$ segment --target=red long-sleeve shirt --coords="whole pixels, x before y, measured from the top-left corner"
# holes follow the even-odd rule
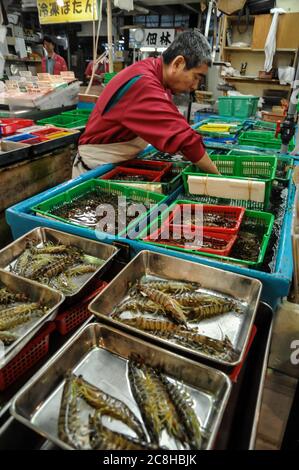
[[[193,162],[198,162],[205,152],[201,137],[192,129],[173,103],[170,97],[170,93],[164,88],[162,80],[162,58],[156,59],[150,58],[133,65],[123,70],[109,83],[100,97],[86,127],[85,131],[79,141],[79,145],[92,144],[105,144],[129,141],[139,136],[162,152],[173,153],[182,152],[187,159]],[[111,109],[107,111],[107,107],[119,89],[136,76],[141,76]]]

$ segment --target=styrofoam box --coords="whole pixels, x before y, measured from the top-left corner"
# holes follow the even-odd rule
[[[249,200],[259,202],[264,202],[265,194],[265,182],[244,179],[222,178],[207,176],[188,176],[188,182],[189,192],[192,194],[203,195],[231,199]]]

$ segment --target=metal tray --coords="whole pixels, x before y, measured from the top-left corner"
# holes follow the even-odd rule
[[[128,357],[132,354],[138,354],[142,361],[153,367],[162,368],[165,374],[173,379],[183,382],[195,403],[195,410],[200,421],[204,436],[202,449],[211,449],[230,394],[231,386],[229,378],[221,372],[177,355],[147,343],[142,340],[101,324],[90,324],[79,331],[25,386],[14,399],[11,408],[12,415],[24,424],[65,449],[71,448],[59,439],[57,433],[57,428],[59,409],[65,372],[70,368],[77,375],[82,374],[86,380],[125,402],[141,421],[140,413],[130,391],[126,371]],[[117,429],[121,432],[120,425]]]
[[[150,341],[154,340],[169,347],[175,348],[176,352],[190,354],[198,359],[204,359],[215,364],[231,368],[239,364],[243,361],[247,344],[259,301],[262,285],[260,281],[226,271],[179,259],[175,257],[148,251],[141,251],[111,282],[89,305],[89,310],[100,319],[113,325],[141,335]],[[200,283],[202,291],[231,297],[240,302],[243,314],[230,313],[222,315],[196,323],[199,333],[218,339],[223,339],[226,334],[233,345],[236,354],[234,358],[228,359],[217,358],[202,352],[196,351],[126,325],[119,321],[110,317],[113,310],[126,296],[130,285],[141,279],[144,275],[175,280],[186,280]]]
[[[17,258],[22,254],[26,247],[27,242],[31,241],[35,243],[39,246],[48,241],[57,242],[67,245],[73,245],[83,250],[88,255],[104,260],[104,262],[95,272],[86,274],[74,279],[74,283],[79,287],[71,294],[65,294],[66,299],[73,301],[94,277],[104,273],[113,259],[119,251],[116,247],[101,242],[95,241],[49,228],[38,227],[24,235],[0,251],[0,268],[8,270],[13,266]]]
[[[49,307],[48,312],[40,318],[18,326],[11,331],[20,336],[14,343],[3,348],[4,355],[0,354],[0,368],[2,368],[15,357],[18,352],[22,349],[37,332],[44,323],[54,319],[58,311],[58,309],[64,300],[64,295],[55,290],[31,280],[25,279],[4,271],[0,269],[0,287],[6,287],[10,290],[17,293],[24,293],[33,302],[39,302]]]

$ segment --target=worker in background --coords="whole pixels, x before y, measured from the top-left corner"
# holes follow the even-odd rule
[[[63,71],[67,71],[68,69],[67,65],[63,57],[54,52],[55,47],[55,43],[53,39],[49,36],[44,36],[43,41],[43,46],[46,52],[46,56],[42,57],[42,73],[48,73],[52,75],[59,75]]]
[[[97,68],[95,72],[93,80],[92,85],[101,85],[103,81],[105,72],[109,72],[109,64],[106,63],[106,61],[103,63],[98,64]],[[89,81],[92,75],[93,65],[93,60],[91,60],[88,64],[85,71],[85,76],[88,81]]]
[[[109,82],[99,98],[87,124],[86,128],[79,141],[78,152],[73,165],[73,178],[100,165],[110,163],[118,163],[132,159],[150,143],[160,151],[174,154],[179,152],[183,154],[186,159],[194,163],[204,172],[217,174],[218,170],[207,154],[200,135],[192,129],[173,103],[171,97],[171,93],[176,94],[196,90],[201,79],[208,71],[208,67],[211,63],[210,47],[205,37],[198,32],[185,32],[177,36],[174,41],[163,53],[161,58],[148,58],[130,66],[119,73]]]

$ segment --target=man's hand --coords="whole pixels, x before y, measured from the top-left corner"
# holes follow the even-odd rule
[[[194,164],[197,165],[200,169],[201,171],[210,174],[220,174],[220,173],[215,165],[212,161],[207,153],[207,151],[202,158],[196,163]]]

